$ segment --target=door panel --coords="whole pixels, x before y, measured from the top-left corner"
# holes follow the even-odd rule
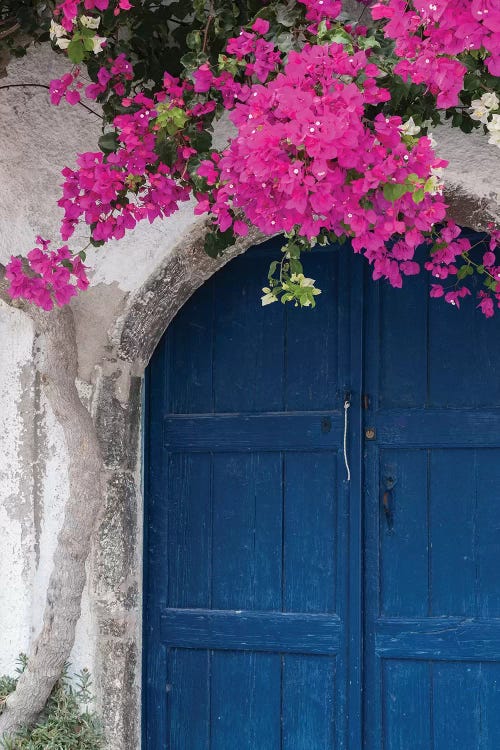
[[[312,311],[290,309],[278,304],[262,309],[259,298],[266,255],[259,251],[237,260],[207,283],[181,311],[160,344],[150,368],[150,441],[162,443],[163,475],[154,479],[156,496],[150,504],[146,548],[150,558],[146,595],[146,745],[157,750],[226,750],[235,746],[244,750],[340,750],[346,747],[348,684],[347,610],[349,577],[347,531],[349,494],[341,448],[344,425],[343,394],[348,389],[350,325],[346,289],[339,289],[339,251],[321,252],[311,258],[310,273],[321,282],[323,304]],[[359,413],[359,397],[352,413]]]
[[[374,439],[365,441],[366,488],[365,509],[366,590],[365,599],[365,750],[439,749],[494,750],[499,744],[500,693],[496,685],[500,671],[500,587],[498,573],[500,558],[500,424],[498,377],[493,373],[500,362],[500,351],[490,343],[499,322],[486,320],[472,304],[459,311],[427,297],[424,277],[410,280],[404,295],[386,287],[370,285],[366,324],[366,387],[371,397],[364,423],[373,430]]]
[[[429,298],[425,276],[407,279],[404,292],[368,282],[363,315],[360,260],[338,250],[312,253],[306,269],[324,291],[315,310],[297,310],[277,304],[261,309],[258,299],[267,258],[265,248],[236,260],[201,288],[181,311],[160,344],[149,371],[148,485],[145,599],[145,747],[160,750],[338,750],[498,750],[500,738],[500,348],[490,345],[500,323],[486,320],[471,303],[459,311]],[[343,451],[344,392],[351,391],[347,452],[353,480],[347,482]],[[369,398],[361,412],[361,385]]]

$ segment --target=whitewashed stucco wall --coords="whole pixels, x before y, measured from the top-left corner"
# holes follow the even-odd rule
[[[68,489],[66,452],[61,430],[48,407],[35,374],[34,357],[36,346],[30,321],[22,313],[0,304],[0,605],[0,673],[13,673],[18,653],[27,651],[41,624],[52,559]],[[80,107],[51,107],[46,90],[26,88],[0,89],[0,260],[5,263],[11,254],[23,253],[32,248],[36,234],[57,241],[60,212],[57,206],[61,170],[66,164],[73,165],[76,152],[95,150],[101,121]],[[89,262],[93,269],[91,291],[74,305],[79,347],[80,389],[90,403],[116,323],[132,293],[139,288],[197,222],[190,204],[185,205],[168,227],[144,225],[122,243],[112,243],[97,254],[89,253]],[[8,76],[0,84],[46,83],[66,70],[66,63],[45,47],[30,51],[28,57],[11,65]],[[86,589],[72,660],[75,669],[87,666],[94,670],[96,627],[92,601]],[[84,246],[83,234],[73,242],[76,248]]]
[[[34,364],[36,348],[31,324],[20,312],[0,306],[0,673],[12,672],[18,652],[27,650],[40,626],[53,553],[68,487],[65,449],[62,434],[43,397]],[[180,292],[168,270],[169,259],[187,247],[201,227],[189,204],[167,222],[142,226],[119,244],[113,243],[88,257],[93,270],[92,287],[73,304],[78,337],[81,392],[92,410],[96,409],[95,394],[106,377],[113,382],[112,400],[115,417],[126,414],[130,400],[131,376],[141,372],[131,361],[125,366],[120,360],[120,331],[131,310],[146,311],[141,330],[147,327],[147,309],[169,294],[186,295],[216,268],[205,264],[197,279]],[[61,167],[73,164],[76,151],[93,150],[100,131],[99,119],[79,107],[51,107],[46,92],[39,89],[0,89],[0,261],[31,248],[36,234],[57,239],[60,213],[57,207]],[[140,682],[140,550],[142,509],[139,489],[125,521],[121,520],[120,496],[100,539],[100,547],[89,564],[90,582],[86,592],[72,660],[75,667],[89,666],[99,677],[103,653],[114,654],[115,673],[97,679],[97,690],[113,750],[132,750],[138,746],[138,720],[131,729],[124,716],[127,711],[111,701],[110,692],[121,693],[125,678],[118,661],[131,643],[135,648],[131,671],[136,690]],[[499,215],[498,154],[480,134],[470,138],[445,130],[437,135],[444,156],[451,159],[450,192],[456,216],[466,225],[484,225],[488,218]],[[38,49],[11,65],[9,78],[0,83],[44,83],[65,70],[64,62],[47,49]],[[108,463],[116,487],[123,479],[140,488],[140,461],[115,458],[121,447],[110,445]],[[120,548],[120,535],[127,523],[136,529],[132,564]],[[135,590],[131,576],[120,571],[128,566],[135,571]],[[133,416],[137,433],[140,412],[137,408]],[[103,638],[115,639],[106,651]],[[107,431],[106,415],[101,420],[101,430]],[[164,286],[150,282],[156,278],[165,280]],[[161,333],[161,319],[154,324]]]

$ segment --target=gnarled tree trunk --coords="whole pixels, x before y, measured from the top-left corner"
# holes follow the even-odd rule
[[[68,470],[70,490],[57,542],[47,594],[42,630],[33,645],[25,672],[20,677],[15,691],[9,696],[0,715],[0,737],[12,734],[21,727],[33,724],[43,709],[71,651],[74,642],[76,625],[80,616],[82,594],[86,578],[85,563],[90,551],[92,535],[97,523],[102,505],[104,468],[96,433],[90,414],[79,397],[76,385],[77,369],[77,346],[72,310],[68,307],[45,312],[25,303],[17,303],[31,317],[40,336],[40,349],[37,365],[48,401],[63,430],[69,458]],[[8,303],[12,302],[6,293],[4,269],[0,266],[0,299]]]

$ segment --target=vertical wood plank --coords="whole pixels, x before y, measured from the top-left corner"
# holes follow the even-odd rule
[[[415,617],[427,615],[429,594],[428,547],[427,452],[415,450],[384,450],[381,454],[380,479],[380,489],[381,495],[393,484],[389,499],[392,525],[388,523],[384,513],[380,513],[381,579],[381,595],[382,611],[385,616],[404,616]]]
[[[498,326],[496,322],[491,326],[474,304],[462,306],[459,311],[451,305],[442,305],[440,300],[431,300],[430,305],[430,401],[431,405],[456,408],[465,407],[484,407],[489,408],[500,405],[500,380],[497,375],[500,367],[500,349],[491,345],[492,335],[498,334]],[[457,346],[456,341],[460,335],[466,336],[466,346]]]
[[[240,750],[280,750],[280,655],[257,653],[214,652],[212,659],[211,743],[211,750],[227,750],[234,747]]]
[[[288,655],[283,658],[283,684],[282,711],[283,733],[282,746],[283,750],[311,750],[315,748],[328,750],[335,747],[335,708],[334,704],[335,686],[335,660],[330,658],[307,656],[294,656]]]
[[[488,750],[500,747],[500,663],[487,662],[481,665],[481,687],[480,728],[481,732],[478,750]]]
[[[437,662],[433,665],[434,737],[434,745],[436,749],[444,747],[459,748],[466,750],[476,750],[480,745],[480,739],[482,731],[480,677],[481,665],[476,663],[455,663]]]
[[[261,287],[265,285],[266,261],[248,256],[237,260],[233,268],[224,269],[214,280],[214,328],[213,373],[215,412],[242,412],[253,413],[269,411],[281,411],[283,407],[283,381],[284,339],[283,330],[284,308],[279,304],[264,307],[260,305]]]
[[[166,697],[169,707],[169,743],[168,750],[209,750],[210,744],[210,652],[202,650],[170,649],[168,664],[168,682],[166,686]]]
[[[209,413],[213,411],[212,352],[213,328],[213,284],[209,282],[201,287],[189,302],[179,312],[165,337],[168,344],[169,361],[168,365],[174,375],[170,380],[168,391],[168,401],[164,405],[164,411],[171,413]]]
[[[285,410],[331,410],[341,408],[338,376],[339,358],[339,338],[338,334],[339,314],[338,296],[339,282],[339,253],[343,251],[339,248],[330,253],[314,253],[304,258],[304,267],[306,275],[316,279],[317,285],[322,291],[315,308],[301,309],[286,305],[285,394]]]
[[[247,454],[214,454],[213,489],[213,581],[212,606],[217,609],[281,609],[281,571],[282,487],[281,457],[279,453]]]
[[[168,548],[168,570],[163,571],[162,577],[166,585],[168,575],[169,607],[208,607],[210,603],[211,575],[211,502],[210,498],[211,478],[211,456],[206,454],[172,454],[170,458],[168,515],[169,523]]]
[[[383,666],[383,698],[384,702],[383,721],[383,750],[431,750],[431,706],[430,671],[428,663],[406,660],[404,661],[386,661]],[[441,750],[454,745],[435,745]]]
[[[336,612],[336,580],[337,496],[336,455],[327,453],[288,453],[285,458],[284,539],[284,564],[283,611],[312,612]]]
[[[431,452],[429,486],[430,490],[430,526],[429,530],[431,567],[431,599],[430,614],[434,616],[474,616],[476,612],[476,567],[475,532],[476,480],[474,468],[474,451],[462,450],[436,450]]]
[[[477,552],[478,562],[477,566],[478,588],[478,616],[486,618],[495,618],[500,617],[500,590],[499,579],[500,557],[500,449],[477,449]]]
[[[384,408],[424,407],[427,397],[427,279],[422,275],[405,279],[404,290],[393,289],[386,284],[380,283],[380,314],[379,340],[373,342],[372,355],[378,365],[380,389],[379,394],[379,405]],[[374,291],[369,287],[370,296]],[[373,284],[370,278],[369,284]]]

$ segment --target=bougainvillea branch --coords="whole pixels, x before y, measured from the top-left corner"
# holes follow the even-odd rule
[[[445,118],[466,133],[481,127],[496,156],[500,141],[500,9],[496,0],[436,0],[432,3],[385,0],[369,3],[373,24],[368,28],[357,19],[345,17],[340,0],[306,0],[264,3],[253,0],[244,7],[222,0],[162,7],[164,27],[185,53],[166,57],[164,66],[136,41],[160,11],[153,3],[124,0],[65,0],[57,5],[50,29],[53,47],[69,57],[73,69],[50,84],[51,102],[77,104],[84,97],[102,103],[106,126],[97,151],[78,155],[76,167],[63,169],[61,247],[54,249],[41,237],[25,258],[14,257],[8,267],[11,295],[27,299],[46,309],[65,304],[87,284],[84,251],[68,247],[77,225],[87,225],[92,246],[118,239],[144,219],[151,222],[174,214],[181,202],[196,197],[198,214],[208,213],[213,223],[206,244],[207,253],[216,256],[253,226],[267,235],[284,234],[283,255],[271,265],[262,304],[278,301],[313,307],[319,291],[305,275],[300,255],[318,244],[348,241],[353,251],[364,255],[373,268],[373,277],[401,287],[404,277],[426,270],[433,276],[429,294],[458,307],[479,279],[478,307],[489,317],[500,304],[500,265],[495,254],[500,234],[492,225],[481,246],[472,247],[449,218],[443,192],[446,162],[436,157],[431,129]],[[213,148],[211,134],[215,121],[227,111],[236,131],[226,148]]]

